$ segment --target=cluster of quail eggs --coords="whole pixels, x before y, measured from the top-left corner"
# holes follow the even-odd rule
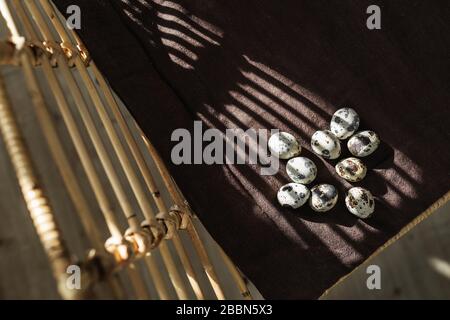
[[[380,139],[375,132],[368,130],[355,133],[359,127],[360,119],[356,111],[351,108],[343,108],[336,111],[332,117],[329,130],[321,130],[314,133],[311,139],[311,147],[314,152],[325,159],[337,159],[341,154],[341,140],[350,139],[346,142],[348,150],[354,157],[345,158],[337,163],[335,168],[338,175],[349,182],[359,182],[366,176],[367,168],[360,158],[369,156],[380,146]],[[305,185],[312,183],[317,175],[317,168],[313,161],[305,157],[299,157],[301,147],[294,136],[285,132],[273,134],[269,140],[269,150],[281,159],[290,159],[287,164],[286,169],[288,175],[293,182],[282,186],[277,193],[277,199],[282,206],[290,207],[296,209],[308,202],[311,208],[318,212],[327,212],[336,205],[338,198],[338,191],[332,184],[317,184],[309,190]],[[345,199],[346,208],[356,216],[363,219],[371,216],[374,211],[375,205],[374,198],[370,191],[360,187],[354,187],[349,190]]]
[[[283,206],[290,207],[296,209],[302,206],[308,202],[312,209],[318,212],[324,212],[332,209],[337,202],[338,194],[334,186],[327,184],[320,184],[313,186],[310,190],[306,185],[310,184],[316,179],[317,173],[317,168],[314,162],[310,159],[306,157],[300,157],[301,147],[296,138],[291,134],[284,132],[280,132],[271,136],[268,143],[271,153],[278,156],[281,159],[289,159],[286,166],[286,171],[289,177],[293,182],[287,184],[281,187],[277,194],[278,202]]]

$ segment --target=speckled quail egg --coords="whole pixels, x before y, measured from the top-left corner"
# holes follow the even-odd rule
[[[300,154],[301,150],[301,146],[299,144],[297,140],[293,135],[286,132],[279,132],[272,135],[269,139],[268,143],[269,149],[273,155],[277,156],[281,159],[288,159]]]
[[[352,157],[341,160],[335,167],[336,171],[339,176],[351,182],[355,182],[360,181],[365,177],[367,172],[367,168],[365,164],[359,159]]]
[[[372,131],[368,130],[366,131],[362,131],[352,136],[349,140],[347,144],[349,151],[355,156],[360,157],[364,157],[369,155],[373,153],[377,149],[380,144],[380,140],[377,134]]]
[[[338,198],[338,193],[336,189],[333,185],[327,184],[322,184],[314,186],[311,190],[311,195],[309,200],[309,204],[311,208],[315,211],[320,212],[325,212],[333,208],[337,202]]]
[[[341,152],[341,148],[339,139],[329,130],[322,131],[316,131],[313,135],[311,141],[311,146],[313,151],[324,158],[329,159],[335,159],[339,157]]]
[[[349,190],[345,200],[346,205],[349,211],[356,216],[363,219],[369,217],[373,214],[375,207],[375,202],[371,192],[363,188],[359,187],[354,187]]]
[[[297,183],[305,184],[309,184],[316,178],[317,172],[317,168],[313,161],[308,158],[304,157],[296,157],[289,160],[287,164],[286,169],[287,173],[291,180]]]
[[[302,184],[294,183],[288,183],[280,188],[277,194],[277,198],[279,203],[284,207],[290,207],[296,209],[300,207],[305,204],[310,196],[310,192],[308,188]]]
[[[334,113],[330,125],[330,130],[337,138],[342,139],[346,139],[352,135],[358,128],[360,123],[360,119],[358,115],[354,109],[350,108],[341,108]]]

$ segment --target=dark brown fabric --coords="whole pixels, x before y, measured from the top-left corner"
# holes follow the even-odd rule
[[[352,1],[198,0],[151,1],[147,0],[55,0],[63,13],[67,5],[78,4],[82,9],[82,36],[97,64],[160,152],[190,203],[213,236],[267,298],[316,298],[326,289],[354,268],[449,189],[450,149],[449,129],[450,63],[449,12],[448,1],[376,1],[382,10],[382,30],[369,31],[366,27],[366,8],[374,1],[356,0]],[[271,177],[259,176],[258,166],[242,165],[171,165],[171,132],[178,127],[192,129],[193,120],[202,119],[206,126],[220,128],[278,128],[292,133],[301,140],[304,155],[314,160],[319,167],[317,182],[331,183],[339,188],[340,201],[334,210],[326,214],[313,213],[307,206],[295,211],[280,208],[276,201],[276,192],[288,179],[282,166],[279,174]],[[337,177],[332,162],[322,161],[310,152],[309,140],[314,131],[327,128],[333,111],[344,106],[354,107],[363,119],[362,127],[376,131],[384,142],[383,147],[367,160],[371,169],[367,177],[359,185],[366,187],[376,196],[376,211],[373,218],[364,221],[356,219],[346,210],[343,199],[350,184]]]

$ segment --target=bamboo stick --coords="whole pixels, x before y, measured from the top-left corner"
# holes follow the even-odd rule
[[[55,128],[52,122],[51,117],[46,105],[35,75],[34,74],[31,62],[29,57],[25,52],[20,55],[20,60],[24,70],[26,83],[30,91],[32,100],[34,104],[37,117],[49,146],[50,150],[60,172],[74,204],[81,217],[82,222],[85,227],[87,234],[96,239],[100,238],[89,213],[89,209],[86,201],[77,182],[76,177],[71,168]],[[9,9],[5,1],[1,0],[1,12],[7,21],[8,26],[12,35],[11,39],[18,39],[20,38],[14,21],[9,13]],[[99,241],[92,241],[94,245]],[[111,229],[116,230],[113,226]]]
[[[59,291],[62,297],[66,299],[82,298],[88,296],[89,285],[85,285],[83,290],[68,290],[66,283],[67,276],[66,269],[71,263],[71,259],[63,241],[62,235],[57,225],[50,205],[38,181],[27,150],[12,111],[3,80],[0,76],[0,130],[4,139],[6,147],[11,159],[25,200],[39,237],[50,261],[54,276],[57,281]],[[11,15],[9,8],[5,0],[0,0],[0,11],[6,22],[13,42],[19,52],[19,59],[24,66],[26,72],[29,76],[27,84],[32,94],[32,99],[35,104],[36,109],[39,109],[38,118],[45,121],[48,117],[41,93],[32,69],[27,51],[22,51],[24,42]],[[54,127],[50,127],[45,133],[49,143],[53,148],[55,159],[62,159],[64,165],[65,155],[55,135]],[[82,221],[88,231],[94,225],[89,219],[87,205],[77,207],[82,209]],[[74,188],[69,190],[75,191],[72,195],[84,200],[77,185],[73,184]],[[85,280],[89,280],[90,275],[85,273]],[[96,245],[96,236],[90,239]],[[65,176],[70,178],[70,170],[69,174]],[[53,145],[49,142],[57,142]]]
[[[88,178],[106,221],[111,220],[118,224],[107,196],[101,183],[81,135],[66,99],[63,91],[57,79],[55,71],[51,66],[48,60],[43,59],[42,64],[44,72],[48,79],[49,84],[54,94],[59,108],[65,122]],[[80,91],[75,89],[77,87],[76,83],[70,75],[70,71],[64,59],[61,55],[57,55],[58,66],[73,95],[78,108],[101,161],[110,177],[114,189],[118,195],[120,204],[125,207],[124,211],[132,216],[132,210],[118,179],[117,175],[104,147],[99,134],[95,127],[94,122],[89,113],[88,108],[84,100]],[[13,0],[18,14],[23,22],[30,38],[39,41],[39,37],[33,25],[25,12],[20,0]],[[38,20],[38,27],[45,36],[45,42],[50,43],[52,40],[47,36],[51,33],[43,20]],[[135,231],[139,229],[139,221],[133,221],[132,227]]]
[[[51,121],[51,117],[46,106],[36,78],[32,70],[30,59],[26,54],[20,54],[20,60],[27,75],[26,79],[27,85],[31,90],[32,99],[35,104],[35,111],[46,139],[50,148],[52,155],[59,170],[73,202],[81,219],[87,235],[90,236],[94,245],[101,243],[101,238],[91,216],[89,208],[79,185],[63,149],[55,127]],[[20,37],[11,16],[4,18],[8,20],[8,25],[12,34],[12,39],[16,39]],[[1,0],[0,3],[2,5],[1,10],[2,15],[9,11],[7,6],[5,0]],[[110,228],[113,230],[116,228]]]
[[[187,221],[186,224],[186,229],[192,239],[195,248],[201,260],[206,274],[216,295],[219,300],[225,300],[225,296],[221,285],[220,280],[216,273],[215,269],[211,261],[197,230],[194,225],[193,222],[189,216],[186,216]]]
[[[246,283],[243,278],[240,272],[236,267],[235,265],[228,256],[218,244],[217,246],[222,257],[233,278],[237,284],[239,290],[242,297],[246,300],[251,300],[253,299],[251,294],[248,288]]]
[[[43,59],[42,63],[46,76],[58,102],[59,107],[79,154],[82,158],[85,168],[91,171],[87,171],[92,182],[93,179],[99,179],[91,174],[96,173],[93,169],[93,165],[86,161],[89,157],[77,129],[69,110],[69,108],[61,88],[50,64],[48,60]],[[30,37],[34,39],[39,39],[31,23],[23,10],[23,7],[19,6],[16,9],[21,18],[26,30],[30,33]],[[115,296],[119,298],[124,296],[123,293],[123,289],[118,282],[117,278],[107,279]],[[98,227],[96,227],[94,232],[87,232],[89,237],[96,236],[95,246],[99,252],[104,251],[103,246],[98,233]],[[107,211],[105,215],[107,221],[115,218],[111,216],[112,212],[109,205],[107,204],[102,208]],[[138,293],[138,296],[146,298],[147,296],[142,289],[143,288],[139,286],[135,288]],[[130,274],[130,277],[134,279],[136,284],[142,282],[142,279],[136,278],[136,274]],[[94,181],[93,187],[98,187],[98,181]],[[95,228],[95,224],[89,215],[89,217]],[[93,190],[98,192],[98,188]],[[113,222],[117,225],[117,220]]]
[[[97,252],[102,250],[102,243],[100,239],[100,234],[97,228],[95,228],[95,224],[91,220],[89,215],[82,214],[88,212],[87,205],[85,202],[81,193],[79,193],[79,187],[78,189],[75,184],[73,190],[68,187],[70,195],[73,202],[77,201],[77,197],[79,197],[80,201],[74,204],[77,209],[78,214],[79,213],[83,227],[90,242],[96,250]],[[123,288],[121,284],[117,278],[108,279],[108,284],[111,290],[114,297],[119,298],[123,297]],[[16,49],[16,53],[14,53],[14,64],[19,61],[15,61],[21,58],[17,56],[21,53]],[[2,8],[2,14],[4,11],[4,5]],[[67,186],[67,181],[65,181],[65,182]]]
[[[131,205],[128,200],[122,187],[109,157],[99,135],[82,94],[74,78],[67,65],[67,61],[60,61],[59,66],[70,89],[74,97],[83,121],[87,128],[103,166],[112,185],[115,193],[119,200],[122,209],[126,216],[132,231],[136,231],[141,227],[136,215],[132,211]],[[150,274],[158,290],[163,297],[168,297],[167,290],[161,280],[162,276],[152,256],[146,256],[146,265],[149,269]],[[142,279],[136,279],[137,273],[129,270],[129,275],[132,279],[132,282],[137,290],[142,293],[137,296],[146,298],[147,294],[143,295],[142,285],[138,285],[143,282]],[[39,13],[34,16],[39,20],[39,26],[46,26],[45,22]],[[51,39],[51,33],[48,27],[42,27],[47,39]],[[36,13],[37,8],[33,6],[34,12]],[[30,2],[28,4],[32,6],[34,4]]]
[[[111,291],[111,292],[113,299],[118,300],[124,300],[126,297],[125,293],[125,289],[122,282],[121,282],[119,277],[117,273],[115,273],[108,277],[107,276],[106,282]]]
[[[131,186],[140,207],[148,221],[153,221],[155,217],[150,204],[147,200],[146,196],[134,171],[120,140],[108,115],[98,92],[81,58],[77,54],[74,58],[75,65],[96,107],[97,112],[102,122],[111,141],[120,163]],[[180,299],[188,299],[188,293],[186,288],[171,256],[167,244],[163,241],[159,246],[163,260],[169,272],[169,276]],[[65,43],[70,40],[65,29],[60,25],[57,30]],[[34,15],[39,16],[40,14],[33,1],[26,1]],[[56,17],[55,13],[46,11],[49,17]],[[57,21],[54,18],[52,22]],[[44,10],[47,8],[44,5]]]
[[[148,268],[154,284],[157,292],[161,300],[170,300],[171,298],[164,280],[163,281],[162,275],[158,268],[154,259],[146,258],[145,262]]]
[[[132,211],[131,205],[128,200],[118,178],[111,161],[93,121],[81,92],[74,79],[73,75],[70,71],[63,57],[58,57],[59,67],[70,90],[74,98],[83,121],[92,140],[95,148],[104,167],[108,178],[113,186],[113,190],[118,198],[122,209],[126,216],[132,231],[136,231],[141,227],[136,215]],[[138,297],[144,299],[149,297],[142,285],[143,281],[136,272],[129,269],[127,271]],[[161,280],[156,280],[162,277],[152,256],[147,256],[146,258],[149,269],[150,275],[159,286],[159,290],[166,292],[165,287],[161,288]],[[39,14],[35,17],[40,20],[39,25],[45,33],[47,42],[51,40],[51,33],[43,20]],[[102,196],[101,200],[106,208],[108,205],[107,198]],[[96,184],[98,189],[101,188],[102,185]]]
[[[134,122],[136,128],[140,133],[148,152],[152,157],[166,187],[174,202],[183,210],[189,212],[182,217],[188,221],[185,224],[188,233],[191,239],[199,257],[205,272],[216,296],[220,300],[224,300],[225,296],[216,272],[207,252],[199,236],[197,231],[190,218],[190,210],[178,189],[175,185],[166,166],[153,146],[139,127],[136,122]]]
[[[110,221],[117,225],[117,221],[113,215],[113,212],[101,185],[100,180],[95,170],[85,144],[78,129],[69,107],[62,88],[58,81],[53,69],[48,60],[44,58],[41,62],[43,70],[53,94],[54,94],[59,109],[75,147],[80,157],[81,162],[87,174],[87,176],[92,186],[98,202],[99,202],[106,221]],[[24,24],[26,38],[38,40],[39,38],[20,3],[16,1],[14,3],[16,9],[16,13]],[[98,228],[95,229],[99,240]],[[100,239],[98,242],[102,243]]]
[[[187,204],[179,189],[175,184],[166,166],[153,146],[140,129],[136,123],[136,126],[140,132],[146,146],[154,161],[164,181],[166,186],[174,201],[182,208],[189,213],[185,216],[186,221],[185,226],[193,241],[195,247],[198,253],[215,292],[220,300],[220,296],[225,299],[217,276],[201,239],[192,220],[194,216],[190,208]],[[234,264],[219,245],[217,245],[225,264],[236,283],[239,290],[244,299],[251,300],[252,298],[247,286],[240,273]]]
[[[45,59],[41,61],[44,73],[55,97],[60,111],[62,115],[69,133],[79,156],[102,212],[106,221],[113,221],[117,226],[117,221],[115,217],[111,206],[104,190],[83,140],[71,112],[61,86],[59,83],[54,70],[50,64],[49,60]],[[29,38],[37,40],[40,38],[31,22],[26,14],[20,1],[14,0],[16,11],[24,25]],[[127,270],[129,276],[132,281],[133,287],[139,299],[148,299],[149,297],[147,290],[143,284],[143,280],[138,273],[132,270],[132,264]],[[57,57],[60,69],[70,73],[61,55]],[[43,29],[46,24],[39,24]],[[136,230],[140,227],[137,221]],[[77,100],[78,104],[81,101]],[[48,41],[51,39],[45,39]]]
[[[100,86],[104,93],[108,103],[115,117],[118,121],[119,125],[140,169],[146,183],[147,187],[151,193],[158,207],[161,212],[168,212],[162,199],[158,195],[159,193],[153,181],[153,178],[149,172],[145,174],[148,169],[135,141],[132,137],[115,100],[108,86],[96,67],[92,62],[95,76],[100,83]],[[224,298],[219,282],[202,242],[197,233],[194,225],[189,216],[191,212],[186,219],[188,232],[193,240],[196,250],[200,257],[201,261],[215,292],[219,299]],[[181,242],[177,234],[175,232],[174,244],[179,254],[197,298],[201,299],[203,294],[200,288],[196,289],[197,282],[196,277],[192,282],[189,274],[193,269],[188,257],[185,252]],[[175,202],[185,209],[184,211],[190,211],[185,201],[179,191],[174,184],[171,177],[167,174],[165,183]],[[245,298],[248,293],[245,283],[242,278],[239,272],[226,255],[223,256],[225,262],[242,293]],[[64,30],[62,38],[64,42],[70,43],[70,38]],[[79,48],[83,48],[81,42],[79,42]],[[48,15],[52,20],[55,15]],[[43,1],[47,5],[51,6],[47,1]],[[59,28],[65,29],[60,24]],[[56,29],[58,30],[57,24],[55,24]],[[45,8],[45,4],[41,3]],[[125,128],[122,124],[125,123]],[[130,141],[134,142],[134,144],[129,142]],[[130,135],[128,137],[127,131]],[[77,38],[76,34],[73,35]]]
[[[18,52],[14,44],[10,41],[0,41],[0,65],[5,65],[14,64],[16,61],[16,53]]]
[[[79,57],[75,59],[75,64],[92,97],[97,108],[97,110],[104,125],[108,135],[112,139],[112,144],[119,158],[121,164],[129,181],[140,207],[144,214],[145,218],[149,221],[154,220],[155,215],[134,171],[119,138],[116,133],[112,123],[109,118],[100,97],[97,92],[94,84],[80,58]],[[187,290],[177,269],[174,261],[170,254],[167,244],[163,241],[160,245],[161,254],[164,261],[169,272],[169,276],[180,299],[188,299],[188,295]]]
[[[154,179],[147,165],[135,139],[132,134],[124,118],[109,86],[104,78],[96,66],[94,62],[90,62],[90,66],[93,70],[94,76],[98,81],[100,87],[104,93],[109,107],[113,114],[122,132],[143,177],[147,187],[155,202],[159,211],[166,214],[168,211],[157,187]],[[196,274],[188,256],[177,233],[175,232],[172,239],[176,249],[180,256],[181,261],[186,271],[190,283],[198,300],[204,300],[204,294],[199,284]]]
[[[66,247],[60,230],[57,224],[51,207],[43,189],[42,189],[34,171],[28,152],[11,109],[2,77],[0,75],[0,131],[4,141],[8,153],[13,165],[22,193],[35,228],[49,260],[52,268],[53,274],[57,282],[59,292],[63,298],[70,299],[76,298],[76,291],[71,291],[66,288],[66,269],[71,263],[70,256]]]

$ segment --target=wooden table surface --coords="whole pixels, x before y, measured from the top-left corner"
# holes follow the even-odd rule
[[[335,286],[323,299],[450,299],[450,205],[448,202],[427,219],[421,223],[403,237],[376,256],[363,264],[342,282]],[[366,268],[371,265],[376,265],[380,267],[381,279],[381,289],[368,290],[366,283],[369,275]]]

